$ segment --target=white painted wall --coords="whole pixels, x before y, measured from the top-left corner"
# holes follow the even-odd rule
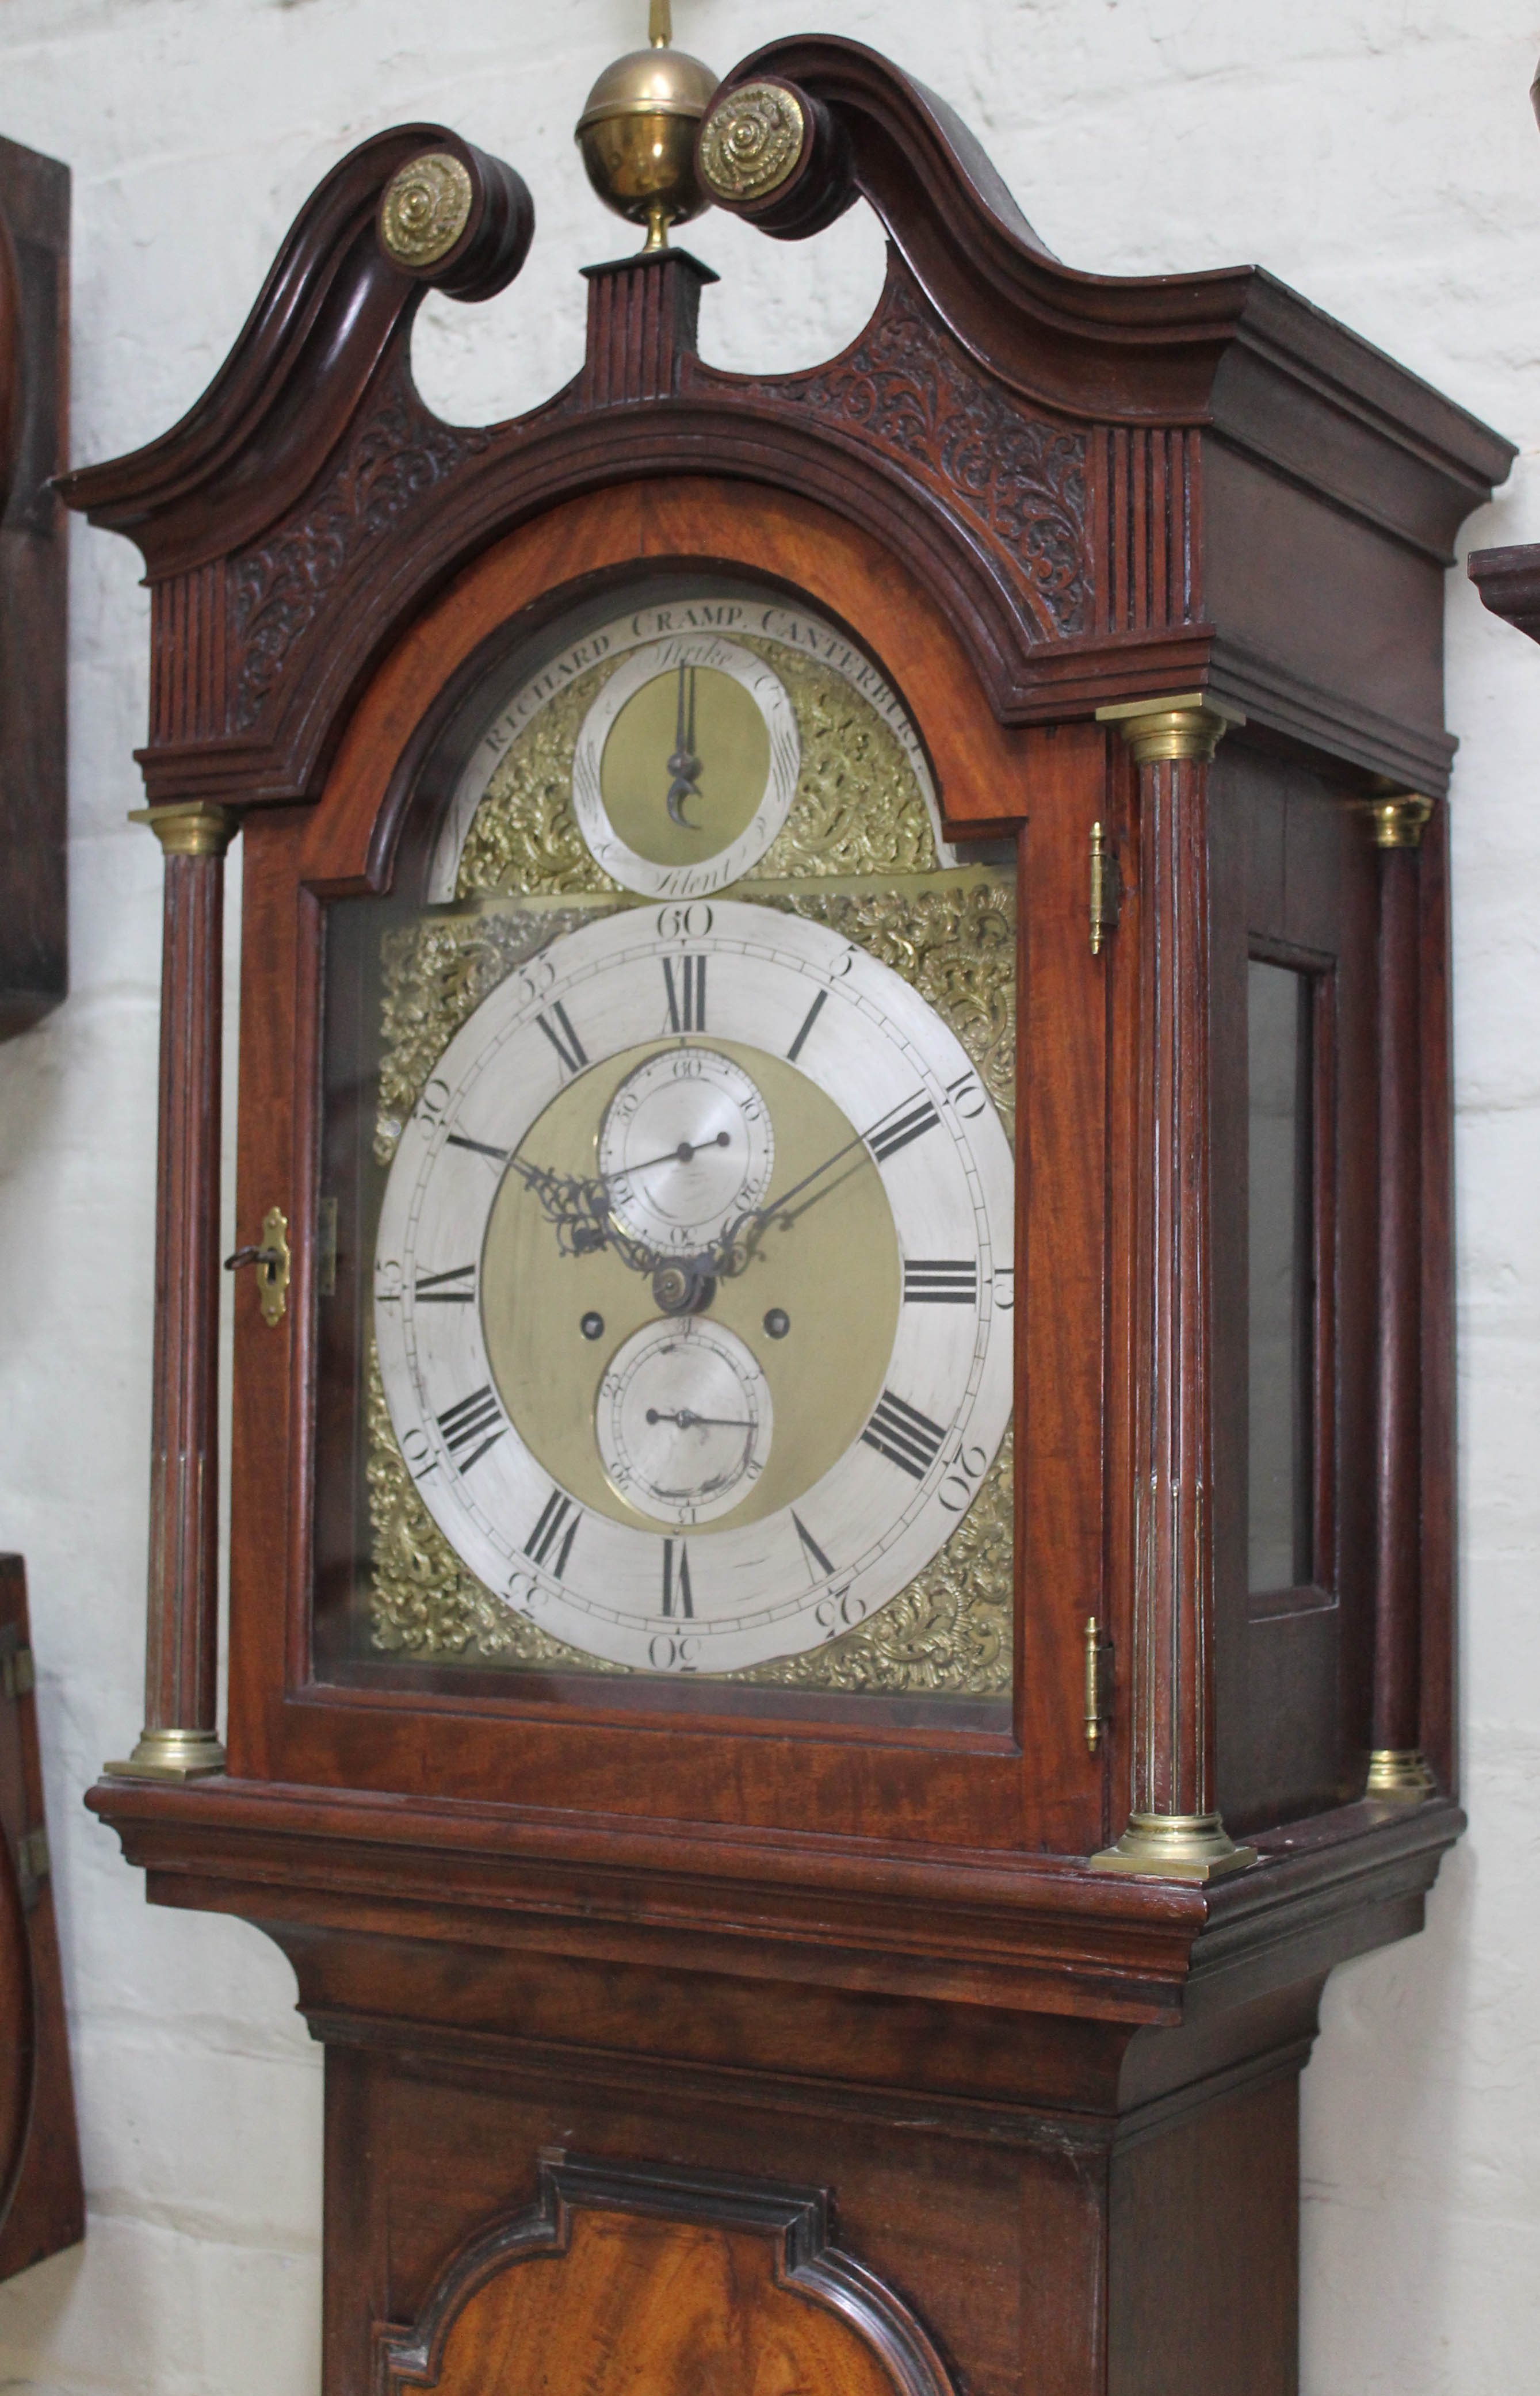
[[[72,1000],[0,1058],[0,1537],[29,1557],[58,1887],[92,2212],[88,2244],[0,2290],[0,2387],[57,2396],[308,2396],[316,2388],[321,2077],[278,1952],[245,1925],[153,1910],[79,1795],[139,1726],[159,922],[159,853],[124,817],[140,795],[130,752],[146,725],[146,606],[127,545],[77,526],[73,560]],[[1444,1871],[1425,1937],[1337,1974],[1305,2090],[1307,2396],[1515,2396],[1540,2386],[1540,1613],[1533,1604],[1540,1336],[1540,827],[1533,760],[1540,729],[1540,652],[1484,613],[1458,571],[1449,584],[1449,718],[1462,741],[1455,788],[1465,1716],[1471,1834]],[[680,40],[723,68],[763,38],[815,23],[886,47],[972,120],[1045,240],[1078,266],[1140,273],[1260,261],[1526,446],[1511,485],[1466,531],[1471,546],[1540,538],[1540,144],[1524,97],[1540,43],[1540,7],[1490,0],[675,0]],[[585,189],[568,132],[593,74],[640,33],[637,0],[7,0],[0,14],[0,130],[71,162],[75,173],[75,457],[103,459],[160,433],[195,398],[223,354],[294,212],[325,168],[365,133],[411,117],[442,118],[516,163],[534,187],[541,230],[524,278],[484,311],[434,303],[418,347],[424,389],[449,414],[498,417],[540,398],[578,366],[583,313],[577,267],[622,246]],[[705,305],[706,353],[731,366],[813,361],[859,325],[880,274],[874,228],[851,219],[814,246],[782,248],[710,218],[689,238],[724,276]],[[1215,2270],[1244,2272],[1216,2224]]]

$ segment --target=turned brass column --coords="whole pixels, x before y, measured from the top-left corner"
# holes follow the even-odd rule
[[[1104,707],[1097,720],[1117,724],[1140,770],[1140,999],[1136,1189],[1136,1268],[1131,1813],[1117,1844],[1092,1858],[1095,1870],[1202,1882],[1250,1864],[1256,1852],[1231,1842],[1215,1806],[1213,1445],[1210,1219],[1210,1061],[1208,769],[1223,734],[1241,713],[1201,693]]]
[[[237,819],[220,805],[196,804],[158,805],[135,814],[158,836],[165,859],[150,1543],[144,1729],[129,1759],[103,1766],[108,1776],[185,1781],[224,1770],[224,1750],[216,1734],[218,1608],[218,1419],[219,1252],[221,1097],[223,859]]]
[[[1377,1018],[1379,1191],[1378,1218],[1374,1637],[1373,1742],[1366,1793],[1372,1797],[1417,1803],[1436,1786],[1421,1751],[1421,1289],[1420,843],[1432,804],[1421,795],[1407,793],[1369,803],[1379,859]]]

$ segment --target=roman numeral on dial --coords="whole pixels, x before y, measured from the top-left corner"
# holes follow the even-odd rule
[[[906,1259],[903,1266],[904,1303],[946,1303],[976,1305],[977,1298],[978,1267],[976,1260]]]
[[[417,1304],[446,1304],[473,1302],[475,1269],[474,1262],[436,1273],[417,1275],[414,1286],[414,1299]]]
[[[937,1455],[946,1431],[911,1405],[885,1389],[862,1436],[863,1441],[913,1477],[922,1480]]]
[[[507,1425],[501,1422],[498,1404],[488,1384],[459,1401],[437,1418],[438,1426],[458,1471],[464,1475],[506,1434]],[[460,1453],[476,1443],[469,1456]]]
[[[667,1537],[662,1540],[662,1591],[661,1612],[665,1618],[693,1618],[693,1600],[686,1542]]]
[[[791,1519],[814,1580],[830,1577],[834,1574],[835,1567],[793,1510]]]
[[[940,1118],[935,1106],[926,1098],[920,1097],[902,1102],[866,1132],[865,1140],[880,1165],[938,1125]]]
[[[457,1133],[449,1133],[445,1138],[445,1146],[453,1146],[486,1157],[499,1164],[507,1161],[509,1151]]]
[[[553,1047],[565,1073],[574,1074],[589,1064],[589,1058],[561,1001],[556,1001],[549,1010],[536,1018],[541,1030]]]
[[[706,1030],[706,978],[707,959],[705,955],[687,955],[675,959],[664,957],[661,961],[666,989],[670,1029],[673,1033],[700,1032]]]
[[[820,1011],[826,1003],[829,994],[827,991],[820,991],[815,999],[795,1037],[787,1054],[789,1061],[796,1062],[803,1046],[814,1028]]]
[[[564,1575],[582,1511],[560,1488],[553,1488],[523,1551],[538,1564],[546,1565],[558,1580]]]

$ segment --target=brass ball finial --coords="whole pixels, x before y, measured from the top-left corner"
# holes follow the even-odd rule
[[[701,214],[711,201],[696,176],[694,153],[697,130],[717,87],[718,79],[703,62],[672,48],[670,0],[650,0],[649,47],[614,60],[594,84],[575,132],[591,186],[604,204],[628,221],[647,224],[646,251],[666,248],[670,225],[684,222]]]

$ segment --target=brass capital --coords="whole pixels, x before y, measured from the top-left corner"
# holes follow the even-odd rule
[[[1423,831],[1433,811],[1433,801],[1421,794],[1407,792],[1361,803],[1372,820],[1374,843],[1382,848],[1415,848],[1420,845]]]
[[[1367,1798],[1415,1804],[1437,1791],[1435,1777],[1418,1750],[1383,1750],[1371,1752],[1365,1793]]]
[[[239,827],[239,816],[232,810],[206,801],[167,804],[131,811],[128,820],[148,825],[160,841],[166,856],[222,856]]]
[[[1257,1859],[1255,1847],[1235,1845],[1224,1830],[1219,1815],[1172,1815],[1134,1813],[1116,1844],[1089,1857],[1089,1869],[1100,1872],[1201,1883],[1246,1868]]]
[[[1241,709],[1205,691],[1114,703],[1096,709],[1095,721],[1117,725],[1138,765],[1169,760],[1211,761],[1226,731],[1247,721]]]
[[[127,1779],[180,1782],[223,1774],[226,1767],[225,1750],[219,1740],[209,1731],[171,1728],[145,1728],[128,1760],[105,1763],[101,1768],[105,1777]]]

